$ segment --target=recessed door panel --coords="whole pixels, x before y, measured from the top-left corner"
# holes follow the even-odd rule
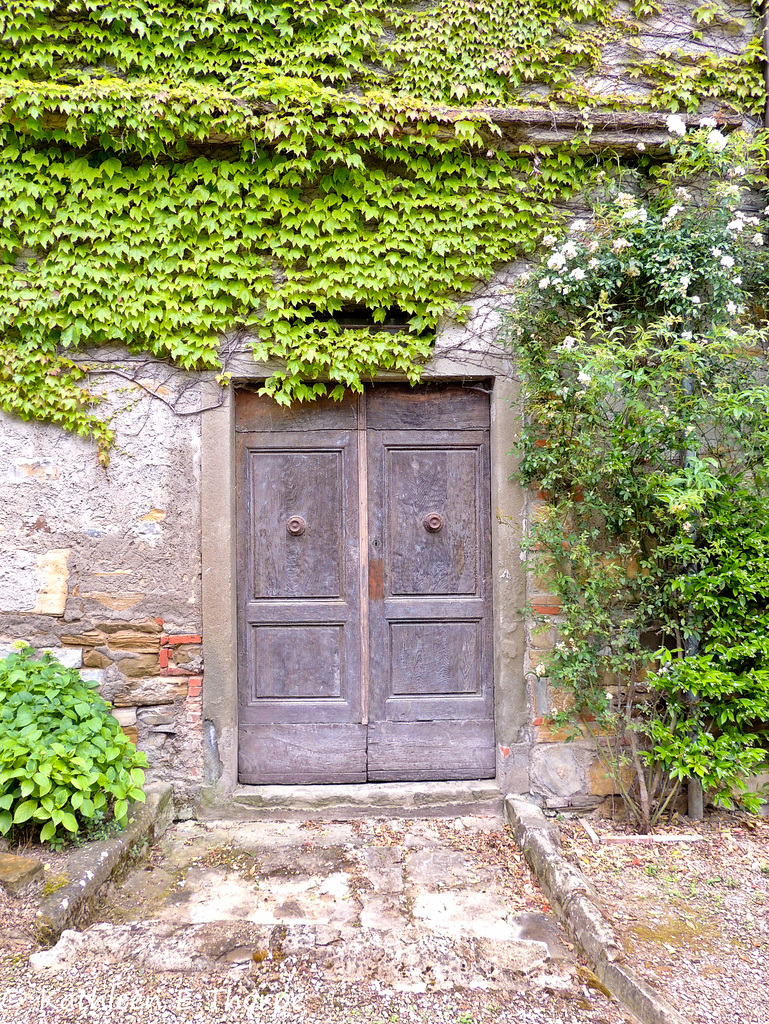
[[[342,543],[343,533],[342,485],[343,451],[297,451],[259,449],[249,451],[248,479],[250,484],[253,521],[253,542],[251,546],[252,599],[277,598],[307,599],[341,597],[344,572]]]
[[[394,448],[387,449],[385,499],[387,511],[390,593],[399,596],[475,594],[478,588],[478,487],[479,483],[478,448]]]
[[[344,625],[293,624],[289,626],[263,625],[251,627],[249,661],[256,667],[252,679],[252,703],[258,700],[303,700],[342,699],[345,674],[344,641]]]
[[[480,682],[481,630],[478,622],[417,621],[408,622],[390,622],[390,694],[392,698],[434,697],[450,697],[458,695],[478,694]]]

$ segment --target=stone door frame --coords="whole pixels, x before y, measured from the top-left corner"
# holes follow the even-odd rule
[[[201,443],[202,583],[205,684],[203,690],[203,765],[204,799],[208,802],[224,801],[238,788],[237,727],[237,608],[234,391],[228,387],[221,407],[203,413]],[[519,426],[515,384],[497,356],[488,370],[483,366],[469,375],[466,367],[448,359],[436,359],[425,371],[424,380],[461,380],[468,386],[488,387],[491,379],[491,478],[494,675],[497,781],[503,791],[528,791],[528,768],[515,758],[513,749],[531,720],[524,674],[525,632],[522,612],[525,602],[525,574],[520,555],[520,541],[524,524],[525,496],[519,485],[509,479],[515,464],[510,449]],[[244,351],[233,372],[233,387],[256,384],[267,375]],[[384,384],[401,382],[402,376],[387,374],[378,379]]]

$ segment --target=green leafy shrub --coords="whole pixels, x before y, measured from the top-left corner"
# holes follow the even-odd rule
[[[41,841],[61,842],[68,834],[71,838],[111,809],[116,822],[125,824],[129,801],[145,801],[142,789],[146,756],[135,748],[110,713],[109,705],[95,692],[95,684],[84,681],[75,669],[66,668],[46,653],[38,660],[32,659],[31,648],[24,648],[0,661],[0,833],[6,834],[15,826],[31,825],[38,828]]]
[[[631,817],[646,831],[674,803],[682,784],[698,780],[715,803],[730,806],[736,798],[751,810],[761,802],[744,781],[766,759],[769,687],[769,328],[767,320],[769,206],[758,198],[769,137],[725,136],[707,119],[692,133],[676,118],[669,118],[672,160],[647,160],[644,173],[607,179],[590,217],[573,221],[566,236],[546,236],[547,254],[522,288],[508,331],[523,384],[527,414],[519,447],[521,479],[547,494],[549,504],[533,522],[528,543],[536,569],[560,600],[559,643],[538,670],[558,692],[552,718],[577,733],[590,732]]]

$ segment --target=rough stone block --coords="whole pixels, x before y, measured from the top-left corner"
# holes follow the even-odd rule
[[[110,634],[126,630],[132,630],[152,634],[162,634],[162,621],[155,618],[148,618],[143,620],[128,622],[116,620],[95,623],[96,630],[97,629]]]
[[[104,646],[107,642],[107,637],[103,631],[96,629],[92,629],[81,633],[66,634],[61,637],[62,644],[70,646],[91,647]]]
[[[43,648],[38,651],[38,656],[47,651],[54,658],[66,667],[80,669],[83,663],[83,652],[82,648]]]
[[[597,760],[591,764],[588,775],[588,782],[590,793],[595,795],[604,796],[613,795],[617,790],[615,783],[603,768],[600,762]]]
[[[71,549],[53,549],[37,557],[37,572],[40,585],[35,606],[33,610],[34,614],[48,614],[58,616],[63,615],[68,594],[67,582],[69,578],[69,571],[67,565]]]
[[[134,725],[121,726],[124,733],[131,742],[136,746],[138,743],[138,728]]]
[[[144,707],[137,710],[136,715],[140,723],[149,727],[154,727],[171,725],[174,721],[174,715],[173,711],[169,709],[168,705],[162,705],[157,707]]]
[[[106,641],[108,646],[112,650],[119,650],[140,653],[158,653],[160,646],[160,640],[159,635],[135,629],[124,629],[110,633]]]
[[[105,678],[105,674],[104,670],[96,669],[81,669],[80,674],[83,679],[91,682],[95,682],[100,688],[104,684]]]
[[[113,662],[110,658],[100,651],[93,649],[87,649],[83,656],[83,665],[88,668],[105,669],[109,667]]]
[[[133,678],[122,681],[116,688],[110,687],[105,696],[116,706],[134,706],[167,705],[186,698],[187,692],[187,684],[186,679],[179,679],[172,677],[150,677],[148,678]]]
[[[160,671],[159,661],[157,655],[145,654],[141,654],[134,657],[123,658],[120,663],[120,671],[126,676],[130,678],[143,677],[150,675],[158,674]]]
[[[137,709],[134,707],[126,707],[124,708],[115,708],[111,711],[112,715],[122,727],[135,725],[137,718]]]
[[[536,716],[542,716],[547,714],[550,709],[549,694],[549,689],[546,677],[534,675],[529,677],[531,686],[533,710]]]
[[[19,893],[42,876],[43,866],[41,862],[33,858],[24,857],[8,853],[0,853],[0,884],[11,894]]]
[[[554,628],[549,628],[544,630],[531,628],[530,633],[529,647],[533,651],[549,651],[553,649],[557,640],[557,630]]]
[[[533,748],[530,773],[533,791],[560,797],[571,797],[586,790],[586,781],[580,752],[572,746],[549,744]]]

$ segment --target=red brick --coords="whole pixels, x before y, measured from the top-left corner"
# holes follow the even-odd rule
[[[203,641],[200,635],[187,634],[183,635],[175,635],[163,634],[161,638],[161,644],[164,646],[174,646],[184,644],[199,644]]]
[[[169,663],[169,652],[167,648],[161,648],[159,652],[159,664],[161,669],[167,668]]]
[[[531,602],[531,609],[535,614],[546,615],[557,615],[561,613],[562,608],[555,598],[552,602],[540,599],[536,602]]]
[[[167,667],[159,669],[159,674],[162,676],[187,676],[190,669],[180,668],[172,664]]]

